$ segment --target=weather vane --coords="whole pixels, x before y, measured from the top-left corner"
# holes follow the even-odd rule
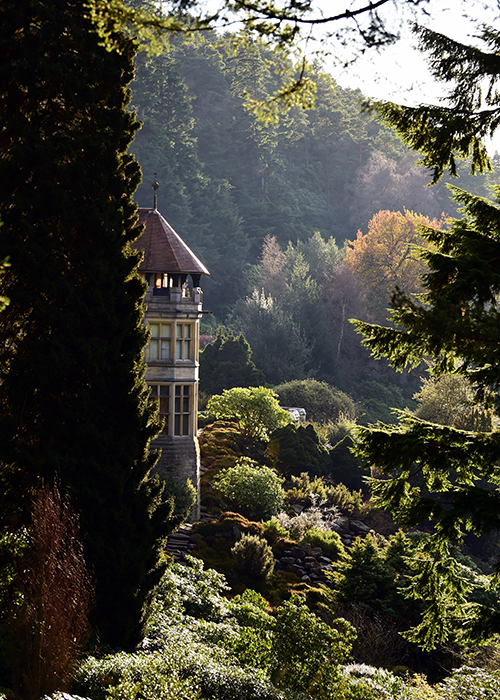
[[[157,173],[154,173],[155,179],[155,181],[151,186],[154,191],[154,211],[157,211],[157,191],[159,187],[159,183],[157,181]]]

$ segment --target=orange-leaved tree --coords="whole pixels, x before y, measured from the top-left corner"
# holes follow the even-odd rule
[[[426,271],[426,263],[420,258],[419,247],[429,248],[429,243],[424,240],[420,233],[421,227],[430,227],[442,230],[446,223],[444,215],[439,219],[432,220],[425,216],[406,210],[404,212],[381,210],[373,216],[368,225],[368,232],[364,234],[358,230],[356,241],[349,241],[349,247],[346,253],[345,262],[367,289],[367,303],[376,320],[385,320],[391,296],[397,285],[404,293],[413,297],[422,291],[422,276]]]

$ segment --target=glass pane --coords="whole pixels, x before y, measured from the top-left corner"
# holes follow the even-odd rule
[[[149,358],[150,360],[154,359],[158,359],[158,340],[151,340],[149,344]]]
[[[170,341],[168,340],[162,340],[161,343],[161,359],[169,359],[170,357]]]
[[[169,411],[169,398],[167,397],[160,397],[159,406],[159,410],[160,414],[167,414]]]
[[[189,398],[184,398],[183,401],[183,411],[184,413],[188,413],[189,411]]]
[[[175,417],[174,426],[174,434],[176,435],[180,435],[181,417],[180,415],[176,415]]]
[[[189,415],[183,415],[183,431],[182,429],[183,435],[185,435],[189,434]]]
[[[156,397],[158,394],[158,386],[156,385],[150,385],[150,396],[152,397]]]
[[[175,388],[175,394],[176,396],[180,396],[181,395],[181,391],[182,387],[177,385]]]
[[[176,337],[178,338],[182,338],[182,324],[178,324],[176,327]]]
[[[169,396],[169,389],[170,389],[169,385],[160,385],[160,395],[163,396]]]
[[[161,337],[164,338],[170,338],[171,336],[171,328],[170,324],[161,324]]]
[[[176,413],[180,413],[181,411],[181,400],[180,398],[176,398],[175,401],[175,411]]]
[[[176,343],[176,359],[183,359],[182,356],[182,340],[177,340]]]
[[[190,338],[190,330],[191,326],[189,325],[184,325],[184,337],[186,338]]]
[[[189,340],[185,340],[184,343],[184,358],[182,359],[190,359],[190,342]]]
[[[190,394],[190,386],[188,385],[184,385],[183,388],[183,392],[184,396],[189,396]]]
[[[159,324],[150,324],[149,328],[150,326],[151,337],[156,338],[160,337],[159,336]]]

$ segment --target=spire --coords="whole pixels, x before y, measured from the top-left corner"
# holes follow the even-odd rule
[[[157,211],[157,191],[159,188],[159,184],[157,181],[157,173],[154,173],[155,178],[155,182],[151,185],[151,187],[154,191],[154,211]]]

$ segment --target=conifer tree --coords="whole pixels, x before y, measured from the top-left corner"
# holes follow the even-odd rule
[[[396,369],[418,365],[423,357],[434,360],[432,374],[438,378],[450,373],[465,378],[475,393],[476,406],[492,410],[492,424],[462,431],[453,425],[438,425],[401,411],[399,425],[359,428],[357,451],[383,479],[371,479],[375,501],[392,512],[407,527],[428,520],[434,523],[434,534],[426,546],[434,553],[414,564],[413,594],[427,600],[427,609],[420,623],[409,636],[429,649],[455,635],[459,626],[464,638],[485,638],[500,629],[500,613],[479,605],[465,602],[467,584],[450,552],[450,542],[461,544],[467,531],[477,535],[500,530],[500,482],[498,471],[500,452],[500,433],[496,427],[500,410],[500,330],[499,317],[500,191],[496,187],[494,203],[452,187],[456,201],[462,207],[463,219],[453,221],[449,232],[426,228],[423,235],[433,247],[421,253],[429,266],[419,303],[396,289],[392,299],[392,329],[356,322],[375,357],[388,357]],[[496,84],[500,75],[498,52],[500,34],[491,28],[483,28],[481,35],[485,49],[459,44],[442,35],[418,28],[422,48],[430,53],[432,73],[451,85],[448,106],[408,108],[386,103],[380,109],[389,123],[397,127],[411,146],[422,150],[436,180],[447,166],[454,173],[456,155],[471,155],[473,168],[484,169],[489,165],[481,137],[496,130],[500,105]],[[482,109],[483,77],[489,85],[485,98],[488,109]],[[497,563],[495,582],[500,574],[500,562]]]
[[[236,387],[249,387],[262,385],[265,376],[255,365],[251,359],[252,353],[251,348],[241,332],[236,338],[230,328],[226,336],[221,326],[217,332],[216,339],[206,347],[200,355],[200,389],[207,394],[220,394],[225,389],[230,389]]]
[[[137,236],[135,207],[131,197],[140,179],[139,166],[126,151],[138,125],[127,109],[128,85],[133,75],[134,44],[118,33],[112,37],[116,51],[101,46],[84,4],[73,0],[6,0],[0,7],[0,120],[1,124],[0,199],[3,222],[0,232],[0,251],[10,260],[1,281],[0,293],[11,301],[0,317],[0,515],[2,527],[11,530],[26,521],[31,494],[57,477],[81,516],[86,562],[95,580],[97,601],[93,622],[103,643],[130,647],[137,641],[142,607],[157,563],[157,548],[166,528],[170,504],[160,505],[161,486],[149,475],[155,459],[148,454],[148,443],[158,429],[147,400],[143,374],[142,283],[135,273],[137,258],[128,245]]]
[[[453,632],[457,616],[465,620],[470,636],[486,636],[500,628],[500,615],[464,602],[462,581],[456,563],[449,555],[449,542],[461,544],[468,530],[478,535],[500,529],[500,481],[498,475],[498,462],[500,455],[500,431],[485,432],[459,429],[422,420],[409,412],[400,412],[400,424],[391,426],[380,424],[358,430],[357,452],[384,480],[371,479],[371,489],[378,504],[390,510],[402,524],[411,527],[428,520],[434,522],[435,532],[428,545],[434,550],[434,559],[421,560],[422,567],[416,575],[414,590],[433,602],[411,638],[429,648],[445,641]],[[437,376],[454,373],[465,377],[474,389],[477,403],[489,406],[498,417],[500,410],[500,350],[499,300],[500,280],[497,263],[500,247],[500,205],[455,189],[455,196],[464,208],[464,218],[454,222],[449,232],[427,228],[423,234],[436,249],[423,252],[430,270],[424,279],[423,304],[416,303],[396,289],[392,302],[394,327],[387,328],[356,322],[375,357],[388,357],[397,369],[417,365],[424,356],[434,358],[433,373]]]

